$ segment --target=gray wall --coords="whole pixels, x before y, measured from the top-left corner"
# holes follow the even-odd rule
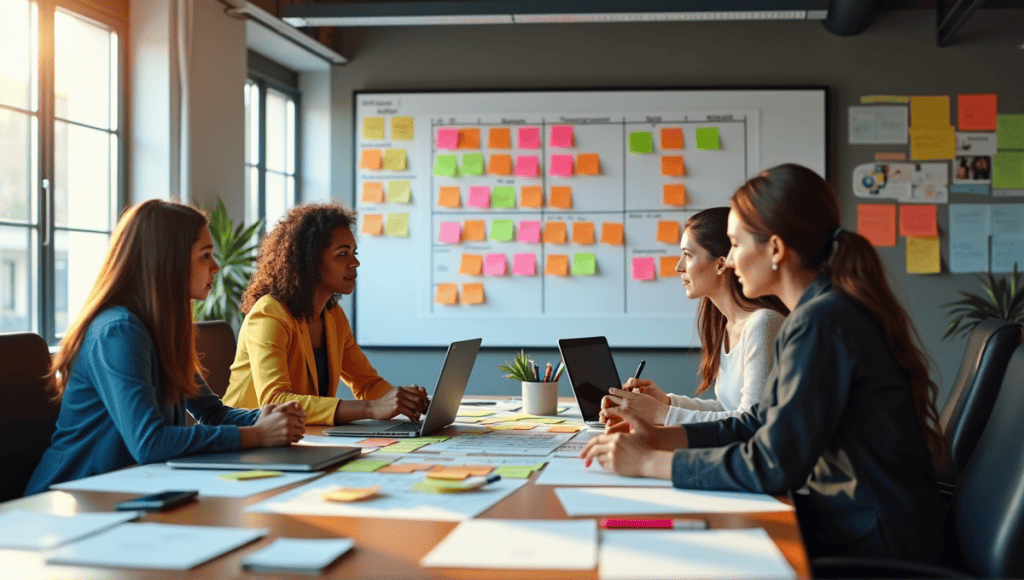
[[[333,70],[333,135],[352,135],[352,93],[357,90],[476,89],[747,86],[822,84],[831,87],[830,181],[838,187],[843,203],[844,227],[856,229],[855,199],[848,184],[855,165],[873,160],[874,151],[901,150],[891,146],[847,146],[847,108],[867,94],[954,94],[962,92],[998,92],[1001,112],[1024,112],[1024,93],[1019,73],[1024,63],[1024,11],[980,10],[959,35],[957,45],[943,49],[936,48],[934,11],[883,11],[863,34],[845,38],[832,35],[816,22],[749,23],[554,24],[441,27],[396,27],[343,30],[341,52],[352,61]],[[941,305],[955,298],[957,291],[974,287],[970,275],[906,276],[904,240],[894,248],[880,248],[895,290],[908,309],[935,368],[934,376],[940,387],[939,403],[944,402],[962,355],[965,340],[941,341],[944,323]],[[695,386],[699,352],[690,350],[618,351],[615,358],[624,379],[643,357],[648,362],[643,375],[680,394],[691,394]],[[372,362],[391,382],[431,384],[440,368],[441,353],[435,349],[366,350]],[[512,350],[482,352],[468,390],[475,394],[515,394],[519,385],[503,379],[494,367],[514,354]],[[351,139],[334,141],[331,183],[336,197],[351,205],[354,160]],[[997,202],[992,197],[953,196],[950,201]],[[531,353],[540,361],[557,360],[557,350]],[[947,210],[939,208],[940,232],[946,234]],[[568,396],[568,382],[563,378],[560,391]],[[949,253],[944,239],[943,263]],[[687,328],[679,330],[681,336],[694,332]]]

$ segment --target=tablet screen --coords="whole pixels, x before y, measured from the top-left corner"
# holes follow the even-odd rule
[[[595,422],[599,420],[601,400],[608,392],[609,388],[621,388],[621,384],[606,338],[602,337],[563,339],[558,341],[559,347],[574,394],[580,407],[581,413],[586,422]]]

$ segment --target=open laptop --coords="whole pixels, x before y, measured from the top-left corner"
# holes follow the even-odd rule
[[[168,460],[167,465],[174,468],[197,469],[261,470],[284,471],[300,471],[305,472],[316,471],[359,455],[363,449],[359,447],[339,447],[293,445],[289,446],[251,449],[234,452],[199,454]]]
[[[387,421],[361,420],[324,430],[322,434],[332,436],[382,436],[400,438],[428,435],[453,423],[472,371],[482,340],[478,338],[464,341],[453,342],[449,347],[430,403],[421,421],[411,421],[391,420]]]
[[[585,423],[595,427],[604,427],[599,418],[602,398],[608,394],[610,388],[622,388],[607,340],[604,336],[594,337],[563,339],[558,340],[558,346],[575,397]]]

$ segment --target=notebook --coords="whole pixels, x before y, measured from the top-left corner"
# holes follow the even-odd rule
[[[601,336],[583,338],[559,339],[558,345],[573,392],[584,420],[588,425],[604,428],[599,418],[602,398],[608,394],[610,388],[621,388],[621,384],[606,337]]]
[[[478,338],[464,341],[453,342],[449,347],[430,403],[422,420],[413,422],[397,420],[383,421],[362,420],[324,430],[322,434],[330,436],[383,436],[401,438],[428,435],[453,423],[470,377],[482,340]]]
[[[261,448],[230,452],[191,455],[167,461],[167,465],[174,468],[197,469],[260,470],[285,471],[318,471],[330,465],[344,461],[361,453],[361,447],[325,447],[292,445],[284,447]]]

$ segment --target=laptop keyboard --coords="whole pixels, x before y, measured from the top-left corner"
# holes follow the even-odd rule
[[[422,422],[410,422],[398,424],[383,430],[385,432],[395,433],[418,432],[422,427]]]

